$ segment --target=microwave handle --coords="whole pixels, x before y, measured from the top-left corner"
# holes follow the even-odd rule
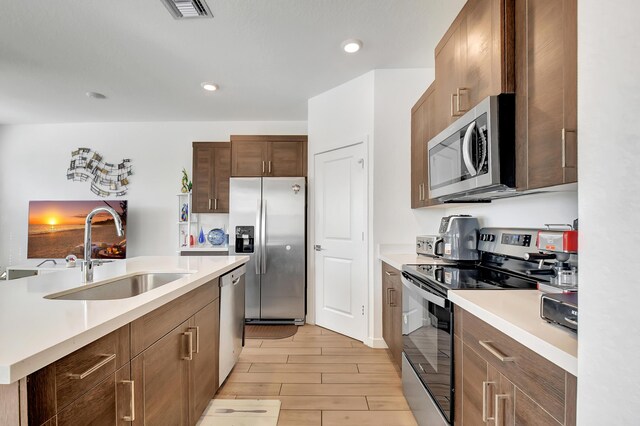
[[[471,176],[474,176],[478,173],[472,160],[471,155],[471,146],[470,142],[476,125],[475,121],[468,126],[463,140],[462,149],[463,159],[466,166]]]

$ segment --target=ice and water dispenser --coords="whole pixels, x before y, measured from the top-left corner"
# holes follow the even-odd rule
[[[240,253],[254,253],[254,226],[236,226],[235,235],[235,252],[239,254]]]

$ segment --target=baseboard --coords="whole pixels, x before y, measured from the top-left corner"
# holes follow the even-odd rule
[[[370,348],[381,349],[388,348],[383,338],[378,338],[366,337],[363,343],[367,346],[372,347]]]

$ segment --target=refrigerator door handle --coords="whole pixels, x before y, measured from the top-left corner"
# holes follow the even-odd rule
[[[261,200],[257,200],[257,213],[256,217],[255,238],[254,244],[255,258],[255,265],[256,275],[261,275],[261,240],[260,242],[261,234],[261,228],[260,230],[262,211],[262,204]]]
[[[266,263],[267,265],[266,252],[266,220],[267,204],[266,200],[262,200],[261,222],[262,220],[260,230],[261,234],[260,241],[261,257],[260,255],[261,264],[261,268],[262,274],[266,274],[267,270]]]

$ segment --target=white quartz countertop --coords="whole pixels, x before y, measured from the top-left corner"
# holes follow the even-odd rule
[[[421,265],[424,264],[451,263],[444,260],[431,257],[408,253],[381,253],[377,256],[380,260],[399,270],[402,270],[402,265],[415,264]]]
[[[125,261],[110,263],[95,267],[93,283],[141,273],[163,272],[170,273],[190,273],[187,276],[142,294],[127,299],[82,301],[78,300],[53,300],[43,298],[45,296],[82,286],[80,268],[67,269],[62,271],[10,281],[0,281],[0,384],[12,383],[84,346],[219,276],[249,261],[248,256],[197,256],[191,257],[169,256],[133,257]]]
[[[577,351],[578,346],[577,335],[559,326],[553,325],[540,318],[539,311],[541,292],[536,290],[451,290],[448,294],[450,300],[454,303],[550,361],[577,377],[578,370]]]

